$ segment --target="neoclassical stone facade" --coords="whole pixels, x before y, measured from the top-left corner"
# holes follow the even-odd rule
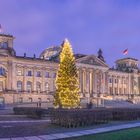
[[[27,57],[25,53],[24,56],[17,56],[15,51],[13,47],[13,43],[14,37],[10,35],[0,34],[0,102],[11,103],[22,103],[39,102],[37,101],[46,102],[53,102],[53,96],[55,92],[55,80],[58,67],[59,63],[59,55],[61,51],[61,47],[51,47],[42,52],[38,59],[35,55],[32,57]],[[129,99],[134,98],[139,99],[140,93],[140,75],[138,65],[138,60],[133,58],[127,58],[121,59],[116,61],[116,68],[110,68],[105,62],[101,51],[101,49],[97,58],[95,55],[87,55],[77,54],[75,55],[79,78],[79,82],[81,101],[82,99],[88,102],[95,98],[100,98]]]

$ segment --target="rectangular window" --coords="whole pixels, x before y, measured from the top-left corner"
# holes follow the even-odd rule
[[[45,76],[46,78],[50,78],[50,73],[48,72],[46,72]]]
[[[56,73],[53,73],[52,77],[55,78],[56,78]]]
[[[0,75],[5,76],[6,74],[6,72],[4,68],[0,67]]]
[[[42,72],[38,71],[37,70],[36,77],[41,77],[41,73]]]
[[[32,76],[32,71],[28,70],[30,71],[27,71],[27,76]]]
[[[17,75],[20,76],[22,75],[22,70],[17,70]]]
[[[112,83],[112,78],[109,78],[109,83]]]

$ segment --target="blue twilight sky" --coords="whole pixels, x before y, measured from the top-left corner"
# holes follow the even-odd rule
[[[60,45],[65,38],[69,39],[72,45],[73,49],[75,53],[92,54],[96,54],[99,48],[103,50],[105,59],[111,67],[116,59],[124,57],[122,53],[125,49],[129,48],[129,57],[134,57],[140,59],[140,0],[0,0],[0,22],[5,32],[14,35],[16,38],[14,43],[14,47],[17,51],[17,55],[23,55],[25,51],[28,56],[33,56],[34,52],[38,55],[46,48],[53,45]]]

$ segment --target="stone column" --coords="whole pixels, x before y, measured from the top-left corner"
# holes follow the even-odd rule
[[[92,95],[93,91],[93,72],[94,71],[90,70],[90,74],[89,78],[90,82],[89,81],[90,85],[89,83],[90,87],[90,90],[89,90]]]
[[[94,72],[94,93],[97,94],[97,74],[95,69]]]
[[[94,74],[95,72],[93,68],[92,73],[92,94],[96,93],[95,92],[95,83],[94,85],[95,75]]]
[[[89,93],[90,93],[90,72],[88,71],[86,71],[86,92]]]
[[[112,76],[112,93],[114,96],[114,76]]]
[[[26,81],[27,83],[26,78],[26,69],[27,69],[25,65],[23,68],[23,90],[26,91],[27,91],[26,86]]]
[[[80,92],[83,93],[83,73],[82,69],[79,69],[79,84]]]
[[[103,70],[102,77],[102,82],[101,80],[102,84],[102,93],[104,97],[105,93],[105,72]]]
[[[17,84],[16,73],[17,75],[16,64],[15,63],[12,63],[12,88],[13,90],[17,90]]]
[[[117,95],[119,92],[119,76],[115,77],[117,78]]]
[[[32,84],[34,85],[32,85],[33,89],[31,90],[36,91],[36,68],[34,66],[33,71],[33,80]]]
[[[122,82],[121,80],[122,88],[122,94],[124,94],[124,77],[122,77]]]
[[[129,92],[128,90],[129,97],[131,95],[131,91],[132,91],[131,87],[132,83],[131,74],[129,74],[129,79],[128,77],[129,83],[128,81],[129,87]]]
[[[41,84],[42,88],[41,86],[41,92],[44,93],[45,89],[45,69],[42,68],[41,74],[42,78],[42,86]],[[53,92],[54,90],[54,86],[55,82],[54,84],[54,78],[53,81]]]
[[[7,84],[7,89],[12,90],[12,79],[13,81],[12,76],[12,62],[10,61],[8,61],[8,66],[7,71],[8,69],[7,77],[8,75]]]
[[[87,71],[83,70],[83,93],[87,92],[86,91],[86,72]]]
[[[105,93],[108,94],[109,94],[109,76],[107,72],[105,72]]]

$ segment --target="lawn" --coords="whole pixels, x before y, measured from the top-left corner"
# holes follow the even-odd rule
[[[91,135],[79,137],[72,138],[66,139],[69,140],[140,140],[140,127],[138,128],[136,128],[124,130],[114,132],[99,134],[95,135]]]

